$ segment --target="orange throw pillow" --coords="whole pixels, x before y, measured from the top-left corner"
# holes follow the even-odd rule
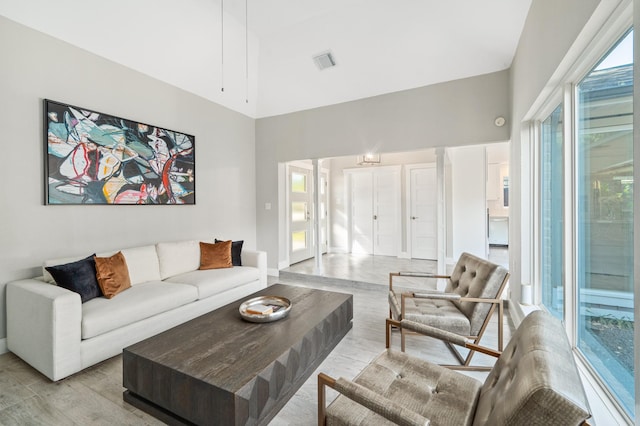
[[[131,284],[126,260],[121,251],[110,257],[95,257],[97,280],[104,296],[109,300],[119,293],[131,287]]]
[[[232,241],[231,240],[213,244],[200,242],[200,250],[201,256],[199,269],[203,270],[206,269],[211,269],[228,268],[233,266],[231,253]]]

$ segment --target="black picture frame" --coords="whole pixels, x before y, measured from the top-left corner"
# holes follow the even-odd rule
[[[195,136],[156,126],[55,101],[44,99],[45,205],[83,205],[87,204],[110,205],[194,205],[196,184],[195,153]]]

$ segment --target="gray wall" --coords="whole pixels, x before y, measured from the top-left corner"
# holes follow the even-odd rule
[[[152,243],[162,240],[193,239],[216,237],[245,240],[248,248],[256,246],[255,219],[255,121],[211,102],[0,17],[0,118],[2,157],[0,177],[0,339],[5,336],[5,285],[8,281],[38,275],[43,259],[85,254]],[[197,202],[196,206],[44,206],[42,98],[48,98],[195,135]]]
[[[293,160],[363,154],[370,151],[381,153],[420,150],[425,148],[458,146],[509,140],[509,125],[499,128],[493,124],[495,117],[504,116],[509,124],[509,98],[508,87],[509,71],[494,73],[325,107],[257,120],[256,126],[257,220],[257,241],[260,248],[267,251],[269,268],[277,268],[279,248],[278,163]],[[271,203],[272,209],[268,210],[264,208],[265,203]]]

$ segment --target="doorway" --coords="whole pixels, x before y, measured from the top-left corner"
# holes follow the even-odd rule
[[[327,236],[328,208],[328,174],[327,170],[321,170],[320,179],[320,210],[320,239],[316,238],[314,231],[314,191],[313,166],[300,163],[295,165],[287,164],[287,187],[288,201],[287,206],[289,250],[289,264],[297,263],[313,257],[316,241],[320,240],[322,253],[326,252],[328,247]]]
[[[400,167],[391,166],[372,169],[354,169],[344,170],[348,184],[349,224],[349,252],[356,254],[368,254],[388,256],[397,256],[399,249],[400,223]]]

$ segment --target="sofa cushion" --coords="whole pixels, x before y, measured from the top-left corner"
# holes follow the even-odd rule
[[[195,287],[198,291],[198,298],[203,299],[230,289],[259,279],[259,270],[254,267],[248,267],[236,267],[220,269],[199,270],[177,275],[166,280],[166,282],[181,283],[187,284]]]
[[[96,272],[97,280],[103,295],[109,300],[118,294],[131,287],[128,269],[126,261],[122,252],[119,252],[109,257],[95,257]]]
[[[193,286],[157,281],[151,281],[136,285],[112,299],[96,298],[82,305],[82,339],[87,339],[170,310],[197,300],[198,292]]]
[[[157,281],[161,280],[159,263],[155,244],[146,246],[123,249],[122,252],[126,260],[130,277],[131,285],[135,285],[149,281]]]
[[[242,261],[241,256],[244,240],[240,240],[238,241],[233,241],[231,250],[232,262],[233,266],[242,266]],[[226,240],[218,240],[217,238],[214,240],[216,244],[217,243],[225,241]]]
[[[44,267],[53,277],[58,286],[70,290],[79,294],[81,298],[82,304],[96,297],[102,296],[101,290],[97,282],[94,255],[92,255],[83,259],[73,262],[61,265],[50,266]]]
[[[55,280],[52,276],[46,269],[48,267],[62,265],[71,263],[82,260],[82,259],[86,258],[86,254],[82,256],[77,256],[61,258],[46,260],[43,263],[42,271],[43,273],[43,279],[46,283],[55,284]]]
[[[200,251],[200,264],[199,269],[202,270],[210,269],[229,268],[233,266],[231,253],[232,241],[230,240],[212,244],[201,242],[199,243]]]
[[[198,241],[192,240],[193,241],[165,242],[156,244],[156,248],[159,262],[161,280],[180,274],[197,270],[200,265],[200,249]]]

